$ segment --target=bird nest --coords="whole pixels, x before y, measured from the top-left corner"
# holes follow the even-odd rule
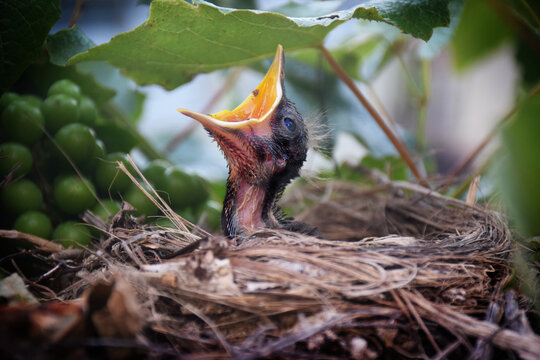
[[[408,183],[390,184],[377,188],[363,188],[358,185],[330,181],[322,184],[297,186],[284,198],[284,204],[294,209],[300,219],[318,227],[326,239],[275,230],[260,230],[239,242],[205,233],[182,222],[176,230],[138,224],[128,213],[126,206],[105,229],[108,234],[97,246],[70,260],[78,263],[78,272],[57,280],[63,284],[54,296],[68,302],[83,295],[86,313],[108,304],[107,316],[88,316],[102,338],[134,338],[132,345],[104,342],[100,346],[120,348],[151,357],[187,355],[208,358],[314,358],[345,357],[361,359],[380,358],[448,358],[481,357],[513,350],[523,358],[535,358],[540,352],[540,339],[528,328],[525,316],[512,292],[503,295],[502,288],[509,278],[510,234],[504,220],[495,212],[446,197]]]

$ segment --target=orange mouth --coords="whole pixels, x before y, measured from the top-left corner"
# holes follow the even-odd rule
[[[198,121],[209,131],[224,130],[244,130],[250,128],[254,130],[260,135],[268,134],[271,129],[270,125],[273,114],[282,99],[283,95],[284,59],[282,46],[278,45],[273,62],[264,78],[254,91],[237,107],[233,111],[225,110],[214,114],[208,115],[184,109],[176,109],[181,113]]]

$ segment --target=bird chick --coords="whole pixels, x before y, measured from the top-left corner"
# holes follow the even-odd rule
[[[284,59],[282,46],[278,45],[275,57],[269,71],[261,82],[242,104],[232,111],[225,110],[215,114],[207,115],[183,109],[177,111],[200,122],[215,140],[222,151],[228,163],[229,173],[221,220],[222,230],[226,236],[232,238],[245,235],[262,228],[278,228],[314,235],[319,232],[309,225],[284,217],[277,203],[288,183],[297,176],[306,158],[308,146],[308,134],[302,117],[292,102],[287,99],[284,93]]]

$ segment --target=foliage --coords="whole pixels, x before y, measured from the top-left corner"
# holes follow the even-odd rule
[[[54,34],[52,34],[47,37],[46,46],[47,50],[50,55],[49,61],[53,64],[62,66],[65,65],[70,58],[78,53],[86,51],[96,44],[88,38],[79,28],[77,25],[69,29],[63,29]]]
[[[496,48],[512,37],[512,33],[506,24],[495,12],[491,6],[484,1],[467,1],[463,11],[460,24],[456,31],[453,41],[455,49],[455,53],[456,66],[460,69],[467,67],[493,51]]]
[[[60,16],[60,9],[59,0],[40,0],[30,1],[9,0],[0,2],[0,22],[2,25],[0,29],[0,92],[6,91],[18,78],[23,71],[31,64],[42,56],[41,49],[46,36],[51,28]]]
[[[156,0],[151,3],[150,16],[146,22],[134,30],[114,37],[110,42],[73,57],[68,63],[72,64],[84,61],[104,60],[121,69],[140,84],[159,84],[168,89],[172,89],[190,80],[194,75],[233,66],[246,64],[272,56],[278,43],[282,44],[287,51],[320,46],[328,33],[338,25],[352,18],[358,18],[385,22],[424,40],[429,39],[434,27],[449,25],[449,15],[447,2],[442,0],[432,1],[421,0],[413,1],[385,1],[367,2],[358,7],[315,18],[289,18],[276,13],[222,8],[203,2],[192,4],[177,0]]]
[[[504,142],[507,148],[507,156],[502,173],[504,187],[507,200],[514,212],[515,218],[524,234],[530,236],[540,236],[540,191],[538,187],[538,179],[540,179],[540,161],[538,161],[539,152],[540,126],[538,119],[540,112],[540,93],[524,101],[513,120],[504,131]]]

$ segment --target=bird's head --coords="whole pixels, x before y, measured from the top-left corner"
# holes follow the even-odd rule
[[[251,93],[245,101],[232,111],[226,110],[211,115],[207,115],[184,109],[178,109],[178,111],[200,122],[216,141],[223,152],[229,164],[231,178],[243,177],[251,183],[259,183],[267,181],[274,175],[296,167],[295,177],[305,159],[307,150],[307,132],[301,116],[292,102],[285,97],[283,85],[284,75],[284,69],[283,48],[279,45],[273,62],[268,72],[260,84]]]
[[[232,111],[226,110],[211,115],[207,115],[179,108],[178,111],[200,122],[215,140],[225,155],[229,168],[229,192],[234,192],[230,200],[233,204],[224,203],[224,217],[227,206],[234,207],[232,216],[239,218],[225,221],[237,221],[242,227],[242,216],[237,213],[246,199],[254,203],[250,211],[260,212],[264,225],[272,227],[269,222],[275,221],[274,216],[269,214],[276,198],[291,179],[298,176],[299,171],[306,158],[308,142],[306,127],[301,116],[292,102],[285,97],[283,84],[284,78],[284,59],[282,46],[278,45],[275,57],[271,66],[263,80],[244,102]],[[262,226],[260,221],[250,220],[256,228]],[[263,189],[264,194],[260,194],[251,188]],[[230,231],[225,230],[226,235]]]

